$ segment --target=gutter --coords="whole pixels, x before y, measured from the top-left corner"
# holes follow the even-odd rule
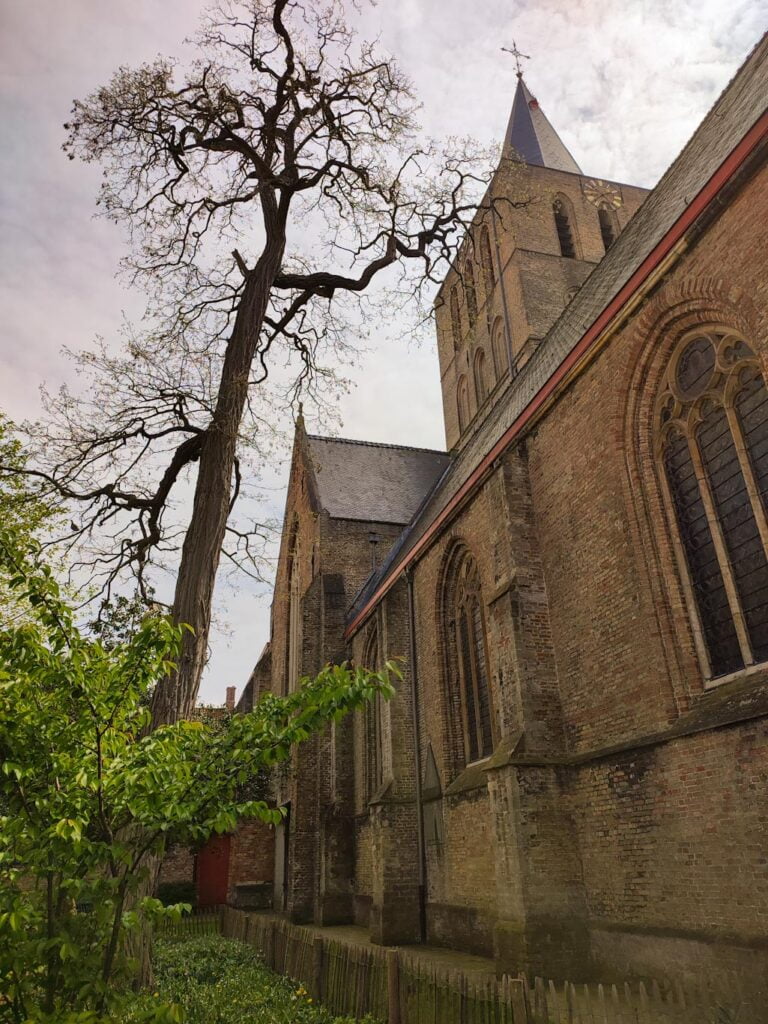
[[[559,395],[589,363],[687,249],[686,234],[722,189],[768,134],[768,113],[764,113],[740,141],[660,241],[641,263],[571,350],[535,396],[499,439],[406,555],[395,566],[345,631],[345,639],[351,638],[377,604],[393,586],[400,575],[411,567],[446,522],[456,513],[490,473],[496,460],[528,429],[543,416]]]

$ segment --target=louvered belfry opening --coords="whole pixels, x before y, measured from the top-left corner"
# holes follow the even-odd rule
[[[573,233],[570,218],[566,206],[562,199],[556,199],[553,205],[554,218],[562,257],[575,258],[576,254]]]
[[[616,239],[617,234],[615,214],[603,205],[598,208],[598,216],[602,240],[606,253]]]
[[[661,392],[658,409],[659,448],[670,507],[677,525],[686,574],[706,652],[706,674],[714,679],[768,659],[768,393],[757,358],[744,339],[726,329],[712,328],[683,338],[670,363]]]

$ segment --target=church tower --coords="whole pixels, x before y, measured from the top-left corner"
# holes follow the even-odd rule
[[[447,448],[459,450],[507,389],[593,268],[604,256],[648,193],[645,189],[585,175],[542,110],[518,68],[517,85],[499,163],[485,197],[436,300],[436,320]]]

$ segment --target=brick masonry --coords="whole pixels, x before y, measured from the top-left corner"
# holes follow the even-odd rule
[[[416,648],[411,650],[407,580],[399,580],[347,645],[343,638],[346,611],[371,570],[370,529],[380,534],[377,558],[384,558],[401,527],[331,518],[317,502],[302,424],[297,430],[268,652],[256,673],[259,689],[286,690],[290,572],[300,572],[302,673],[347,656],[363,661],[375,620],[381,658],[403,657],[404,677],[382,718],[384,778],[377,793],[367,790],[367,734],[364,714],[305,745],[281,779],[276,796],[290,806],[290,825],[278,835],[274,901],[294,920],[364,923],[377,943],[413,942],[420,938],[419,887],[423,881],[427,940],[495,957],[499,969],[605,980],[630,974],[692,979],[727,970],[768,986],[768,787],[767,671],[761,668],[710,688],[703,677],[661,498],[650,426],[655,390],[677,336],[694,324],[726,324],[743,333],[768,368],[768,175],[764,166],[732,193],[655,288],[522,439],[500,456],[485,479],[422,554],[412,571]],[[469,430],[461,437],[456,412],[458,375],[469,374],[478,344],[488,346],[496,322],[503,321],[514,360],[532,350],[603,253],[596,212],[584,199],[581,176],[529,167],[493,184],[533,199],[505,213],[496,251],[504,280],[487,295],[479,274],[477,322],[456,347],[446,295],[462,276],[449,274],[436,310],[447,444],[459,453],[478,423],[511,393],[514,365],[497,373],[485,403],[472,398]],[[492,757],[467,767],[461,742],[459,692],[445,607],[448,568],[457,549],[469,551],[479,574],[495,739]],[[574,217],[578,259],[559,257],[550,202],[555,194],[566,194]],[[620,228],[641,204],[644,192],[621,184]],[[417,777],[424,790],[425,872],[419,870]],[[411,701],[415,670],[421,755],[417,765]]]

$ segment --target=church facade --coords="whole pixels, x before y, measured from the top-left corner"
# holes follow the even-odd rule
[[[404,675],[391,702],[378,702],[301,748],[279,782],[277,797],[289,809],[276,841],[275,907],[296,921],[363,924],[378,944],[431,942],[495,958],[499,970],[575,978],[639,975],[685,979],[723,971],[768,983],[768,170],[768,43],[763,39],[653,191],[583,175],[520,77],[499,169],[435,305],[446,436],[446,452],[311,436],[297,424],[269,640],[239,704],[245,710],[265,690],[283,693],[327,662],[348,659],[373,667],[401,657]]]

